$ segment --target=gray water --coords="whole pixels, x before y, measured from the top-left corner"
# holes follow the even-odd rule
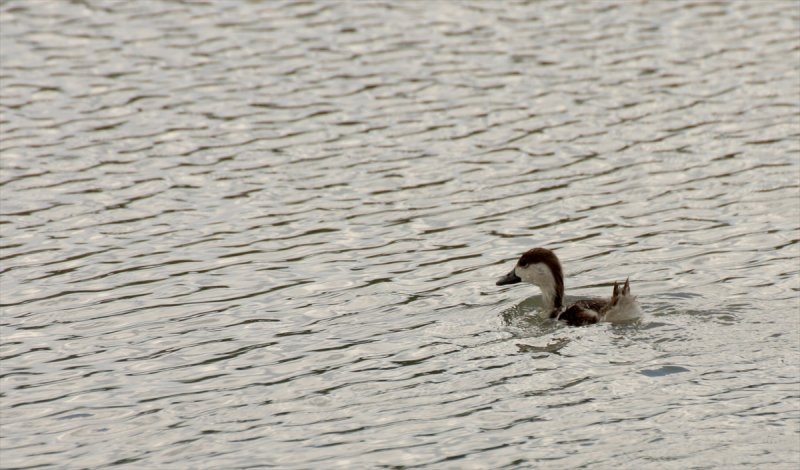
[[[0,466],[10,468],[797,468],[800,452],[800,4],[792,1],[672,2],[597,1],[489,2],[313,2],[11,1],[0,5],[2,182]],[[629,277],[646,315],[636,323],[569,328],[539,317],[540,293],[533,286],[494,286],[520,253],[538,245],[556,250],[565,268],[568,299],[610,294],[612,282]]]

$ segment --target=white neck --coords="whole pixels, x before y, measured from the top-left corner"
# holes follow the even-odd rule
[[[524,268],[520,267],[515,268],[515,273],[520,277],[522,281],[538,286],[541,291],[544,305],[549,312],[556,308],[556,299],[558,290],[557,282],[550,268],[546,265],[542,263],[535,263]]]
[[[540,284],[539,287],[541,291],[542,295],[542,300],[544,305],[548,311],[555,309],[555,305],[556,287],[551,276],[549,279],[550,282],[546,284]]]

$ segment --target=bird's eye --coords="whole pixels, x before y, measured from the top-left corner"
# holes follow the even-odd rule
[[[527,263],[520,263],[520,267],[522,268],[526,268],[527,267]]]

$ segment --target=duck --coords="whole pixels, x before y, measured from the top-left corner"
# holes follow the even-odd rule
[[[497,280],[496,285],[501,286],[523,282],[537,286],[541,290],[544,307],[551,318],[571,326],[582,326],[594,324],[602,321],[615,322],[635,319],[641,316],[641,309],[635,297],[631,294],[629,278],[621,285],[615,280],[611,297],[580,300],[567,307],[565,303],[563,273],[560,261],[554,252],[545,248],[538,247],[529,250],[522,254],[511,271]]]

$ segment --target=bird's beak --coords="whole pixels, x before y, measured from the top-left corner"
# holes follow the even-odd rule
[[[512,270],[507,274],[499,278],[496,283],[497,286],[519,283],[522,279],[515,274],[515,270],[513,267]]]

